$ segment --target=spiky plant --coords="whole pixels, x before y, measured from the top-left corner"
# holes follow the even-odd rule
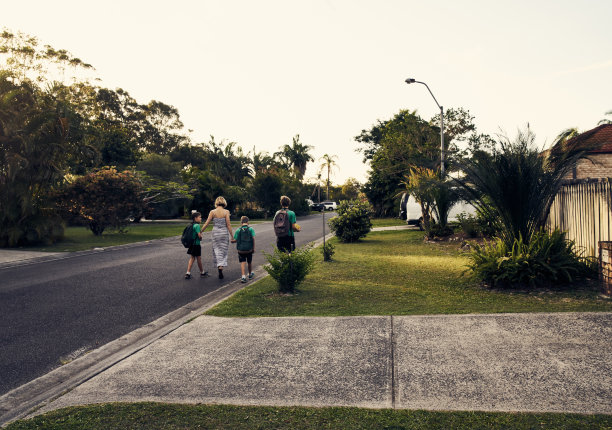
[[[493,220],[500,239],[510,248],[519,237],[528,244],[533,236],[544,227],[551,206],[564,178],[581,158],[585,157],[589,148],[579,143],[574,143],[562,134],[550,150],[543,152],[538,151],[534,144],[535,136],[528,127],[525,131],[520,131],[514,141],[502,136],[492,154],[482,152],[476,153],[472,158],[464,161],[461,167],[465,175],[456,180],[466,191],[479,212],[488,219]]]

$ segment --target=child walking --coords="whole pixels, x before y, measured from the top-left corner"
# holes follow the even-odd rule
[[[242,272],[241,282],[246,284],[248,275],[248,279],[252,279],[254,276],[252,269],[252,257],[255,250],[255,230],[249,226],[249,218],[246,216],[241,216],[241,227],[237,229],[234,234],[234,238],[237,244],[237,249],[239,257],[239,261],[241,264],[241,274]],[[247,270],[247,264],[248,266],[248,273]]]
[[[194,241],[192,245],[188,248],[187,252],[190,256],[187,271],[185,275],[185,279],[191,279],[191,269],[194,262],[196,259],[200,272],[200,276],[204,277],[208,276],[208,272],[203,270],[203,267],[201,257],[201,250],[200,239],[202,238],[201,227],[202,218],[201,213],[197,212],[193,212],[192,217],[194,237]]]

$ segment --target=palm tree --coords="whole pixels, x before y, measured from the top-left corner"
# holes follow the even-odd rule
[[[550,208],[566,174],[574,167],[577,161],[585,156],[589,148],[579,143],[573,143],[567,140],[567,132],[562,133],[550,150],[540,153],[533,145],[535,137],[528,127],[526,131],[520,131],[516,139],[512,142],[506,137],[500,138],[499,147],[491,153],[479,152],[461,166],[465,176],[456,180],[467,192],[471,200],[479,212],[494,223],[501,239],[511,249],[515,240],[522,238],[525,243],[529,243],[533,235],[544,227]]]
[[[327,184],[326,199],[329,200],[329,195],[330,175],[334,167],[338,167],[336,160],[337,160],[337,155],[331,155],[325,154],[319,159],[324,161],[320,166],[320,171],[327,170]]]
[[[68,132],[70,128],[69,110],[53,97],[53,87],[44,91],[28,81],[14,84],[11,73],[0,71],[0,246],[17,246],[48,239],[52,241],[61,227],[61,223],[54,211],[51,197],[64,178],[68,162],[66,154],[75,152],[79,146],[78,135],[74,137]]]
[[[309,161],[314,161],[313,157],[308,152],[313,149],[313,146],[302,144],[299,140],[299,134],[293,137],[292,145],[284,145],[281,149],[281,151],[274,154],[285,160],[288,165],[292,167],[297,178],[301,180],[306,172],[306,166]]]

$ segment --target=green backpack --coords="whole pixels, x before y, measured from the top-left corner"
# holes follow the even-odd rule
[[[243,226],[239,228],[237,238],[237,250],[239,254],[248,254],[253,252],[254,243],[252,234],[249,226]]]

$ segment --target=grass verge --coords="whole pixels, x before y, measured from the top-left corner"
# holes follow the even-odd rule
[[[217,429],[404,429],[571,429],[595,428],[603,429],[612,427],[612,416],[602,415],[509,413],[471,412],[441,412],[417,410],[378,410],[354,408],[258,407],[215,405],[182,405],[151,403],[118,403],[61,409],[31,419],[16,422],[8,426],[8,430],[55,429],[192,429],[198,428]]]
[[[57,252],[69,252],[86,250],[98,247],[107,247],[164,238],[176,236],[180,236],[188,221],[157,222],[144,222],[131,224],[126,227],[125,232],[121,232],[114,230],[107,230],[100,236],[95,236],[87,227],[67,227],[65,230],[64,239],[54,244],[28,247],[18,249],[32,251]],[[233,228],[241,224],[237,221],[231,223]],[[212,230],[212,224],[205,230],[208,231]]]
[[[269,277],[249,286],[207,312],[210,315],[230,317],[274,316],[334,316],[367,315],[455,314],[480,313],[589,311],[612,311],[612,300],[600,297],[598,287],[591,282],[560,290],[521,292],[490,290],[483,289],[463,274],[467,260],[455,244],[424,244],[422,232],[409,230],[371,232],[361,243],[343,244],[333,239],[336,250],[332,262],[319,261],[294,295],[279,295],[274,281]]]
[[[401,220],[398,218],[371,218],[372,226],[373,228],[378,227],[400,226],[404,226],[406,225],[406,221]]]

